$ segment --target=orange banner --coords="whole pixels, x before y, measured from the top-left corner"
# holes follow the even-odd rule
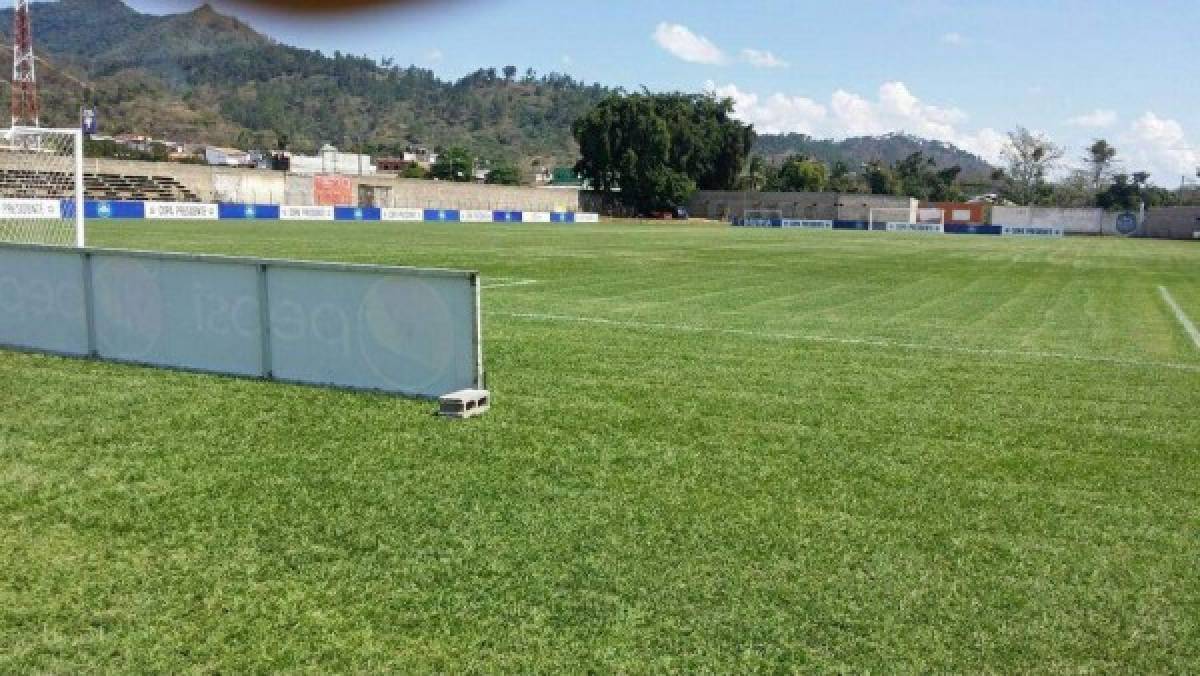
[[[352,182],[348,177],[338,176],[315,176],[314,181],[314,192],[316,204],[320,206],[355,206],[355,201],[352,194]]]

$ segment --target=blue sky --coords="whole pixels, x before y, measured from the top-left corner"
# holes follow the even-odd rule
[[[708,87],[736,99],[740,115],[762,131],[798,131],[824,137],[903,131],[954,142],[996,162],[1006,132],[1019,124],[1045,133],[1067,148],[1067,160],[1076,160],[1090,140],[1102,136],[1117,145],[1127,170],[1149,169],[1159,184],[1173,185],[1200,165],[1200,88],[1195,85],[1200,56],[1200,1],[1027,0],[861,0],[843,3],[770,0],[743,3],[706,0],[590,3],[519,0],[466,0],[428,3],[415,9],[392,7],[315,19],[268,13],[218,0],[214,4],[282,42],[330,52],[337,50],[425,66],[450,79],[480,67],[508,65],[568,73],[580,79],[634,88],[697,90]],[[136,9],[160,13],[184,10],[199,4],[193,0],[131,0]]]

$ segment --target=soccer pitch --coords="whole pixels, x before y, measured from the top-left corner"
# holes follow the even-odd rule
[[[1200,354],[1160,287],[1193,322],[1200,321],[1200,246],[1185,242],[1082,239],[1047,240],[738,229],[694,224],[543,225],[94,222],[88,236],[98,246],[477,269],[483,273],[484,352],[495,408],[482,419],[457,424],[434,418],[428,402],[0,351],[0,671],[716,671],[1194,671],[1200,669]]]

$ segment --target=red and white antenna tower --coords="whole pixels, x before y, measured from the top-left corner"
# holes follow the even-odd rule
[[[39,105],[37,91],[33,45],[29,8],[29,0],[15,0],[13,32],[13,66],[11,111],[12,115],[12,126],[39,126]]]

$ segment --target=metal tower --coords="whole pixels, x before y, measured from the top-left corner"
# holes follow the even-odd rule
[[[12,126],[39,126],[39,105],[37,91],[33,45],[29,8],[29,0],[15,0],[13,32],[13,66],[11,111],[12,115]]]

